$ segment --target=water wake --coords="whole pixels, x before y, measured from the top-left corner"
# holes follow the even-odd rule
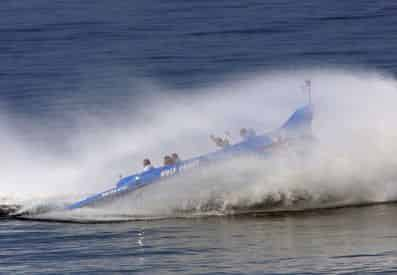
[[[397,117],[394,106],[397,101],[397,88],[395,79],[377,73],[330,70],[303,70],[296,72],[284,72],[270,73],[229,81],[215,87],[192,91],[192,95],[174,96],[171,102],[163,96],[170,91],[155,92],[156,88],[151,87],[151,95],[141,99],[140,104],[148,107],[151,112],[136,109],[129,115],[135,119],[126,119],[115,113],[111,115],[112,126],[104,125],[94,117],[79,116],[80,130],[79,135],[69,135],[63,141],[70,150],[54,154],[53,150],[37,150],[34,144],[14,137],[20,137],[22,128],[2,127],[5,134],[0,145],[5,152],[3,162],[8,164],[2,175],[0,216],[26,212],[32,218],[72,221],[111,221],[174,217],[189,217],[215,215],[233,215],[243,213],[285,211],[292,211],[392,201],[397,199],[395,184],[397,177],[397,131],[395,123]],[[140,159],[152,155],[155,163],[160,163],[162,155],[176,150],[182,157],[201,154],[213,150],[207,138],[209,133],[221,134],[226,130],[236,134],[239,127],[252,127],[260,131],[271,130],[280,125],[294,109],[305,101],[305,95],[299,92],[299,86],[306,77],[311,77],[313,83],[315,110],[314,133],[318,140],[310,150],[310,154],[303,159],[293,154],[280,155],[270,159],[246,158],[233,159],[170,181],[145,188],[124,199],[100,208],[71,211],[62,211],[63,206],[87,194],[107,188],[116,182],[119,174],[127,175],[139,170]]]

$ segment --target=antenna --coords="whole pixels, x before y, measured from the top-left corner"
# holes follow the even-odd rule
[[[311,80],[305,80],[305,84],[306,90],[308,94],[309,105],[313,104],[312,103],[311,94]]]

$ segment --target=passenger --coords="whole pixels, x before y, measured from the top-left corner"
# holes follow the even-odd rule
[[[241,128],[240,131],[240,136],[243,140],[244,139],[248,138],[248,132],[246,128]]]
[[[179,164],[181,161],[177,153],[173,153],[171,156],[171,157],[173,160],[174,164]]]
[[[149,159],[144,159],[143,162],[143,167],[144,167],[143,171],[146,172],[154,168],[151,163]]]
[[[242,139],[246,139],[256,136],[256,134],[255,130],[251,128],[247,129],[245,128],[241,128],[240,131],[240,135]]]
[[[172,158],[168,155],[167,154],[164,158],[164,165],[171,165],[175,164]]]
[[[215,135],[210,135],[210,139],[216,144],[216,146],[223,148],[229,146],[230,144],[228,139],[226,138],[222,139],[224,138],[213,136]]]

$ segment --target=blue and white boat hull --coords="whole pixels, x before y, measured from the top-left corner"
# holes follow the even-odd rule
[[[313,109],[312,105],[307,105],[296,110],[281,128],[268,135],[260,135],[251,137],[241,142],[229,146],[220,150],[201,156],[182,161],[174,165],[168,165],[155,168],[148,171],[132,175],[121,179],[116,186],[100,193],[92,195],[80,201],[71,204],[66,207],[67,210],[71,210],[106,203],[118,198],[122,197],[146,186],[164,181],[169,178],[181,176],[186,172],[196,169],[205,169],[206,166],[224,160],[231,159],[238,156],[254,154],[258,156],[270,156],[274,151],[279,150],[282,146],[291,141],[307,140],[311,140],[311,124],[313,117]]]

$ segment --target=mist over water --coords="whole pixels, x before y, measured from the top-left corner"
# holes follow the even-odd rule
[[[128,217],[151,217],[231,214],[241,211],[265,211],[294,210],[397,200],[397,190],[394,186],[397,175],[394,168],[397,163],[396,121],[397,83],[392,77],[376,72],[342,69],[303,69],[296,71],[284,70],[231,77],[216,85],[189,91],[177,92],[148,83],[140,87],[144,92],[140,98],[119,98],[121,106],[132,106],[100,115],[68,113],[64,115],[78,126],[73,129],[55,129],[33,119],[24,123],[13,124],[6,113],[0,123],[2,134],[1,140],[2,186],[0,198],[2,204],[21,204],[26,210],[33,206],[48,205],[58,206],[114,186],[121,175],[125,176],[140,171],[142,158],[149,157],[155,165],[160,165],[163,155],[176,152],[184,159],[215,150],[208,137],[211,133],[223,135],[225,131],[231,132],[233,142],[238,141],[238,130],[242,127],[253,127],[260,133],[270,131],[280,126],[296,108],[307,103],[307,96],[301,89],[304,79],[312,79],[315,110],[313,132],[317,140],[311,151],[310,156],[303,161],[290,155],[267,160],[249,158],[232,160],[201,171],[140,190],[124,200],[100,209],[84,209],[70,213],[55,212],[45,213],[46,217],[72,219],[98,219]],[[48,138],[45,146],[22,136],[32,129],[39,132]],[[57,125],[55,116],[51,125]]]
[[[391,1],[246,1],[237,0],[223,1],[19,1],[2,1],[0,23],[0,274],[59,274],[68,273],[207,274],[387,273],[396,274],[397,219],[395,106],[397,90],[397,1]],[[185,159],[217,150],[209,138],[210,134],[222,135],[229,130],[232,142],[239,141],[238,132],[241,127],[253,127],[260,133],[275,130],[299,107],[307,103],[307,96],[301,89],[306,79],[311,79],[314,110],[313,132],[315,139],[304,158],[288,150],[267,159],[250,157],[236,158],[140,189],[126,197],[101,207],[64,211],[64,206],[115,186],[120,177],[142,171],[142,160],[149,157],[156,166],[162,164],[163,155],[175,152]],[[368,207],[356,206],[374,202],[382,202]],[[16,211],[25,215],[17,217],[10,215]]]

